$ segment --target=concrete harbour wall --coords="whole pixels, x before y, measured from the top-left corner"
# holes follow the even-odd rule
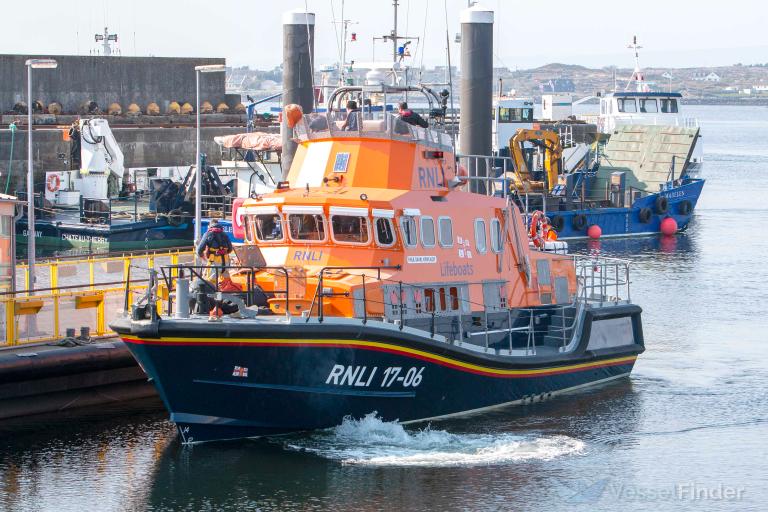
[[[117,56],[19,55],[0,55],[0,112],[9,112],[17,102],[27,102],[27,72],[25,61],[31,58],[55,58],[58,63],[58,68],[33,70],[32,89],[33,100],[39,100],[46,106],[55,101],[61,104],[65,112],[76,113],[83,101],[95,101],[103,111],[113,102],[119,103],[125,110],[130,103],[136,103],[144,110],[149,102],[156,102],[164,113],[171,101],[195,103],[195,65],[225,64],[225,58],[128,57]],[[225,100],[225,73],[209,73],[201,77],[201,101],[209,101],[215,106]]]

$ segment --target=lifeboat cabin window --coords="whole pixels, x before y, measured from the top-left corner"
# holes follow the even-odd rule
[[[415,219],[411,216],[402,216],[400,219],[400,226],[404,245],[408,248],[412,248],[417,245],[418,241],[417,231]]]
[[[331,207],[331,222],[332,236],[334,241],[341,244],[347,244],[364,245],[369,243],[370,237],[369,221],[367,215],[367,209],[363,208],[339,208]]]
[[[474,224],[475,238],[475,245],[476,249],[479,254],[485,254],[487,251],[487,244],[486,227],[484,219],[476,219]]]
[[[374,219],[376,242],[380,247],[389,247],[395,244],[395,236],[391,218],[383,218],[379,217]]]
[[[640,113],[658,113],[658,107],[657,102],[655,98],[639,98]]]
[[[678,113],[678,107],[677,100],[673,98],[668,98],[664,99],[661,99],[661,113]]]
[[[637,113],[637,108],[636,103],[634,98],[617,98],[617,104],[618,112],[629,113]]]
[[[303,242],[321,242],[326,240],[325,225],[325,221],[322,214],[305,213],[294,213],[288,215],[289,233],[292,240]]]
[[[426,307],[425,308],[427,312],[435,312],[435,293],[434,289],[429,288],[424,290],[425,303]]]
[[[453,246],[452,222],[451,218],[442,216],[438,218],[439,232],[439,238],[440,246],[444,248],[448,248]]]
[[[273,214],[261,214],[248,216],[246,224],[246,237],[252,241],[255,233],[256,240],[263,242],[273,242],[282,241],[284,237],[283,232],[282,223],[279,214],[275,213]]]
[[[493,218],[490,223],[491,229],[491,248],[493,252],[497,253],[501,252],[502,246],[502,238],[501,225],[499,219]]]
[[[430,248],[435,246],[435,236],[434,221],[432,217],[424,216],[420,218],[421,226],[421,234],[422,246],[426,248]]]

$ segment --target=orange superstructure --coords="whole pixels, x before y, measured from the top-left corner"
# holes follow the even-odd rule
[[[273,193],[245,201],[240,212],[246,225],[246,243],[258,246],[268,266],[289,268],[295,282],[289,298],[289,313],[317,314],[319,271],[325,267],[346,267],[323,274],[322,307],[326,315],[354,317],[364,273],[369,278],[365,293],[366,315],[381,316],[385,305],[397,301],[413,305],[418,311],[449,311],[460,302],[473,305],[469,310],[482,310],[493,296],[494,306],[522,307],[571,302],[576,289],[572,259],[529,249],[527,231],[517,207],[504,197],[470,192],[466,181],[457,175],[457,163],[449,136],[444,132],[407,125],[390,115],[378,120],[361,120],[357,132],[339,131],[340,123],[324,115],[309,115],[297,124],[295,133],[300,141],[286,184]],[[258,277],[258,284],[267,292],[281,288],[278,277],[263,271]],[[271,310],[282,313],[287,300],[280,294],[270,299]],[[388,284],[400,286],[394,295]],[[311,130],[322,119],[321,130]]]

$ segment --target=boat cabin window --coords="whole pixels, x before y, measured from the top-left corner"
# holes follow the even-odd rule
[[[367,217],[354,215],[331,215],[331,220],[332,236],[334,241],[341,244],[367,244],[369,241],[369,223]]]
[[[642,98],[639,100],[640,112],[645,113],[654,113],[658,112],[658,107],[657,102],[655,98]]]
[[[661,99],[661,113],[678,113],[678,107],[677,100],[673,98],[668,98],[664,99]]]
[[[394,245],[395,241],[395,236],[391,218],[374,218],[376,243],[380,246],[387,247]]]
[[[414,218],[410,216],[404,216],[400,218],[400,226],[403,238],[404,245],[408,248],[412,248],[416,246],[418,242],[416,223]]]
[[[438,217],[439,233],[439,238],[440,246],[445,248],[453,246],[452,221],[450,217]]]
[[[533,118],[533,108],[513,108],[499,107],[499,117],[498,122],[502,123],[525,122],[530,122]]]
[[[617,98],[617,106],[618,112],[631,113],[637,113],[637,108],[636,103],[634,98]]]
[[[493,218],[490,223],[491,231],[491,248],[493,252],[497,253],[501,252],[503,240],[501,226],[500,222],[497,218]]]
[[[271,242],[280,241],[284,239],[282,224],[279,214],[261,214],[257,215],[248,215],[245,225],[246,237],[249,241],[254,241],[254,234],[256,240],[263,242]]]
[[[422,246],[426,248],[430,248],[435,246],[435,236],[434,221],[432,217],[423,216],[420,220],[421,224],[421,234]]]
[[[326,240],[324,217],[318,214],[288,214],[289,233],[292,240],[305,242],[320,242]]]
[[[435,293],[434,289],[428,288],[424,290],[425,304],[425,309],[427,312],[431,312],[435,311]]]
[[[452,310],[457,312],[460,308],[458,287],[451,287],[449,290],[451,311]]]
[[[476,219],[474,224],[475,240],[475,245],[476,249],[479,254],[485,254],[487,251],[487,244],[486,227],[484,219]]]

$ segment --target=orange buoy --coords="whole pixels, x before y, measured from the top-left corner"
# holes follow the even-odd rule
[[[668,236],[677,233],[678,227],[676,220],[672,217],[667,217],[661,220],[660,229],[661,233]]]
[[[594,224],[590,226],[589,227],[587,231],[588,237],[594,240],[596,240],[600,238],[602,234],[602,230],[599,225],[595,224]]]
[[[289,128],[293,128],[302,119],[303,115],[302,107],[297,104],[290,104],[285,106],[284,110],[287,123]]]

